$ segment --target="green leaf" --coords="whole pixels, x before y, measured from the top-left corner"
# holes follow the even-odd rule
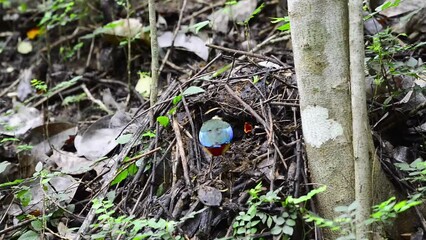
[[[400,0],[396,0],[394,1],[389,0],[387,1],[375,9],[376,12],[380,12],[389,8],[398,6],[400,2]]]
[[[204,21],[194,24],[189,27],[189,29],[194,29],[196,34],[203,28],[211,23],[209,22],[211,21],[207,20],[205,21]]]
[[[290,29],[290,23],[285,23],[287,24],[284,24],[278,27],[277,30],[284,31],[289,31]]]
[[[260,13],[265,6],[265,3],[263,3],[253,11],[249,17],[250,18],[247,18],[244,22],[244,24],[248,24],[251,19]]]
[[[267,222],[268,229],[269,228],[271,228],[273,221],[272,217],[268,217]]]
[[[235,0],[229,0],[225,2],[225,5],[229,5],[229,6],[237,4],[237,1]]]
[[[173,115],[176,113],[177,109],[177,107],[172,107],[168,112],[168,114]]]
[[[182,99],[182,95],[178,95],[174,97],[172,101],[173,105],[177,105]]]
[[[249,225],[251,226],[249,227],[253,227],[257,225],[260,221],[261,220],[254,220],[256,221],[251,221]]]
[[[254,218],[248,214],[244,215],[243,214],[242,219],[243,221],[248,222],[252,220],[250,219]]]
[[[283,228],[279,226],[276,226],[271,229],[271,234],[273,235],[277,235],[281,234],[281,233],[283,229]]]
[[[160,116],[156,118],[158,119],[157,120],[161,126],[166,127],[168,126],[170,121],[168,117],[166,116]]]
[[[31,191],[28,190],[30,189],[24,189],[15,194],[17,195],[16,196],[20,201],[23,207],[24,205],[24,207],[28,206],[32,198]]]
[[[31,230],[30,230],[26,232],[19,237],[18,240],[38,240],[40,239],[38,233],[35,232]]]
[[[280,215],[284,218],[288,218],[289,217],[289,213],[288,212],[284,212]]]
[[[247,212],[248,216],[249,214],[252,219],[256,214],[257,210],[257,209],[255,205],[254,205],[250,206],[250,207]]]
[[[0,140],[0,144],[8,142],[19,142],[20,140],[19,139],[10,137],[11,138],[3,138]]]
[[[236,220],[233,224],[233,227],[234,229],[238,227],[239,226],[239,222],[237,221]]]
[[[297,204],[302,203],[300,202],[305,202],[309,200],[315,195],[319,193],[324,192],[326,190],[326,186],[322,186],[316,189],[311,190],[307,195],[299,197],[300,198],[292,198],[291,196],[287,197],[286,201],[290,203]]]
[[[133,135],[134,134],[124,134],[120,136],[116,139],[116,142],[119,144],[124,144],[128,143],[131,139]]]
[[[185,90],[182,94],[184,96],[188,96],[197,94],[205,92],[205,90],[199,87],[195,86],[191,86]]]
[[[35,231],[36,230],[38,232],[40,232],[43,228],[43,223],[38,219],[37,219],[33,221],[32,220],[31,225]]]
[[[259,212],[255,215],[261,219],[262,223],[265,223],[267,219],[267,215],[266,214],[262,212]]]
[[[278,225],[282,225],[285,221],[285,219],[281,217],[277,217],[274,222]]]
[[[246,232],[246,228],[245,227],[241,227],[237,229],[237,234],[240,234],[238,235],[243,234]]]
[[[114,178],[114,179],[111,183],[110,185],[113,186],[116,184],[118,184],[127,178],[129,174],[129,173],[127,169],[122,171]]]
[[[287,219],[285,225],[290,226],[295,226],[296,225],[296,221],[292,219]]]
[[[253,77],[253,84],[256,84],[260,79],[261,78],[257,75],[256,75],[254,76]]]
[[[143,137],[154,138],[156,136],[155,132],[149,131],[147,131],[143,133],[142,136]]]
[[[21,179],[17,179],[12,182],[8,182],[0,184],[0,187],[4,187],[13,186],[17,185],[23,182],[25,180]]]
[[[282,230],[282,232],[286,234],[287,235],[292,236],[294,230],[291,226],[285,225]]]

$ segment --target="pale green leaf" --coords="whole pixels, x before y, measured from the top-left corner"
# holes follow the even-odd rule
[[[187,96],[193,95],[205,92],[205,90],[199,87],[195,86],[191,86],[185,90],[182,95]]]

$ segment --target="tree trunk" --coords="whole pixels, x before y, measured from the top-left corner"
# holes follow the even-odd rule
[[[371,239],[371,230],[370,226],[363,223],[369,218],[371,214],[372,192],[372,159],[374,155],[374,148],[370,148],[373,144],[367,111],[366,98],[364,61],[365,57],[364,45],[363,18],[363,0],[349,0],[349,38],[351,87],[353,130],[353,143],[355,175],[355,194],[356,200],[359,206],[356,213],[356,235],[357,239]]]
[[[355,197],[354,167],[352,143],[352,120],[350,90],[348,24],[348,8],[347,1],[335,0],[289,0],[288,5],[291,22],[291,32],[295,66],[300,98],[302,126],[308,157],[308,163],[311,180],[315,183],[327,185],[328,189],[325,194],[319,194],[317,204],[319,214],[325,218],[332,219],[336,216],[333,209],[337,206],[348,205],[354,201]],[[326,239],[336,239],[335,233],[327,232]]]
[[[354,201],[356,196],[358,204],[356,238],[360,239],[371,238],[370,230],[363,223],[370,215],[371,203],[377,204],[395,193],[391,185],[381,170],[380,163],[375,156],[367,114],[366,106],[364,70],[364,47],[362,18],[361,11],[362,4],[360,0],[350,0],[350,14],[348,8],[348,1],[332,0],[288,0],[289,15],[291,22],[291,32],[295,66],[300,96],[302,126],[308,157],[308,165],[312,182],[328,186],[326,194],[319,194],[317,204],[319,216],[329,219],[336,217],[334,210],[335,206],[348,205]],[[325,239],[336,239],[338,234],[325,231]],[[351,29],[351,34],[349,39],[349,25]],[[378,233],[380,226],[374,230]]]

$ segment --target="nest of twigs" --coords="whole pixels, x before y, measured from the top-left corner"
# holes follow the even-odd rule
[[[179,231],[190,238],[196,235],[201,239],[228,236],[232,229],[232,221],[239,211],[247,210],[248,191],[260,183],[266,189],[274,190],[281,187],[280,194],[284,197],[289,195],[298,196],[303,192],[299,184],[306,181],[300,135],[301,131],[298,106],[298,94],[292,71],[284,65],[263,66],[244,63],[233,67],[225,77],[205,80],[202,74],[183,83],[172,82],[162,94],[155,110],[156,116],[168,114],[173,107],[177,110],[171,117],[171,128],[157,128],[157,138],[148,146],[150,150],[161,147],[162,151],[155,154],[147,164],[151,164],[153,171],[143,172],[147,165],[142,166],[133,181],[123,184],[121,194],[126,206],[124,212],[143,218],[162,218],[176,220],[186,217],[202,209],[205,209],[180,225]],[[235,135],[230,148],[223,156],[213,157],[206,154],[198,140],[198,132],[203,121],[210,119],[213,115],[218,115],[231,124]],[[177,105],[173,104],[170,97],[178,95],[189,86],[198,86],[206,91],[202,93],[183,97]],[[137,139],[139,134],[146,130],[149,117],[141,114],[136,120],[141,124],[134,138]],[[269,206],[272,212],[283,211],[282,206]],[[121,152],[122,157],[131,150],[130,145]]]

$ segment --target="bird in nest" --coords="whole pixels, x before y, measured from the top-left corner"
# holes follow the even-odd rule
[[[200,142],[204,147],[207,152],[214,156],[218,156],[222,155],[229,149],[231,141],[233,137],[233,130],[231,126],[228,122],[224,121],[218,116],[214,116],[213,118],[203,123],[200,130],[199,134],[199,138]]]

